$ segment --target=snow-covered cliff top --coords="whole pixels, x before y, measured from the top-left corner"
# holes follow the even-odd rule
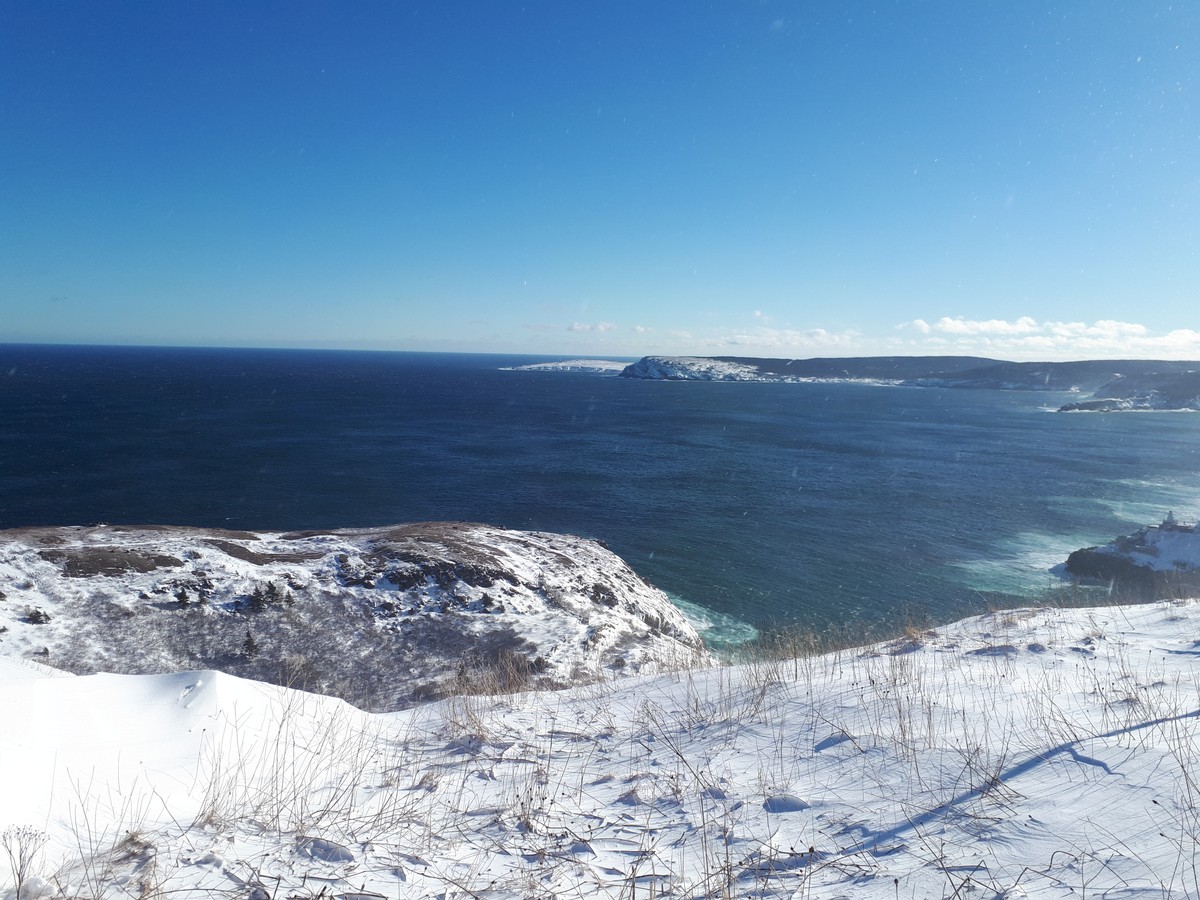
[[[620,373],[623,377],[651,380],[746,382],[769,383],[840,383],[847,382],[889,385],[899,384],[901,380],[898,371],[895,377],[889,377],[888,370],[891,365],[901,364],[895,357],[860,360],[793,360],[737,358],[648,356],[628,366]]]
[[[605,359],[577,358],[555,361],[543,362],[501,368],[506,371],[526,371],[559,372],[616,375],[621,373],[627,366],[627,362]]]
[[[495,678],[514,688],[526,680],[563,684],[620,672],[652,671],[707,657],[695,630],[663,593],[641,580],[622,560],[595,542],[567,535],[510,531],[478,524],[422,523],[380,528],[280,534],[163,527],[104,526],[19,529],[0,534],[0,655],[34,658],[79,674],[98,671],[142,673],[211,668],[267,680],[282,680],[381,710],[456,690],[472,679]]]
[[[626,377],[656,380],[731,381],[753,382],[789,380],[784,377],[764,375],[756,366],[704,357],[666,357],[650,356],[628,366],[621,373]]]
[[[1098,552],[1122,558],[1133,565],[1161,572],[1192,572],[1200,570],[1200,533],[1196,526],[1180,524],[1170,520],[1158,526],[1146,526],[1130,535],[1121,537],[1101,547],[1094,548]]]

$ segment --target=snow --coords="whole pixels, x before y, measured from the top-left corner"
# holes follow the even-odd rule
[[[755,382],[765,380],[756,367],[738,363],[699,357],[646,357],[624,370],[635,377],[649,379],[680,380],[729,381]]]
[[[1200,534],[1191,531],[1181,532],[1152,528],[1146,528],[1145,552],[1135,552],[1135,556],[1145,557],[1145,562],[1140,564],[1162,571],[1169,571],[1179,569],[1200,569]]]
[[[1135,550],[1133,555],[1138,559],[1139,563],[1161,571],[1170,571],[1182,569],[1200,569],[1200,534],[1192,530],[1167,530],[1151,527],[1146,530],[1144,551]]]
[[[1182,526],[1165,524],[1161,526],[1145,526],[1132,535],[1117,540],[1098,549],[1102,552],[1123,558],[1134,565],[1160,572],[1193,572],[1200,569],[1200,533],[1195,526]]]
[[[863,377],[821,377],[789,375],[762,369],[758,365],[707,357],[664,357],[648,356],[624,368],[622,374],[628,377],[651,380],[739,382],[770,383],[847,383],[892,386],[900,384],[900,380]]]
[[[12,658],[0,661],[0,829],[9,850],[25,835],[24,897],[43,896],[300,897],[904,897],[1193,897],[1200,893],[1200,808],[1194,763],[1200,750],[1200,602],[1174,601],[1141,606],[999,612],[870,647],[816,657],[623,677],[558,691],[452,698],[382,715],[360,711],[341,701],[210,672],[62,677]],[[16,898],[15,883],[0,852],[0,897]]]
[[[626,368],[629,362],[604,359],[569,359],[559,361],[545,362],[509,367],[501,367],[505,371],[564,372],[591,374],[617,375]]]
[[[643,581],[617,556],[595,542],[568,535],[515,531],[469,523],[418,523],[401,526],[287,534],[239,532],[158,526],[106,526],[21,529],[0,533],[0,653],[28,657],[81,674],[103,671],[140,674],[206,667],[315,689],[381,712],[460,689],[463,679],[493,675],[562,684],[624,672],[649,671],[710,660],[694,627],[664,593]],[[255,640],[254,654],[245,649],[248,633]]]

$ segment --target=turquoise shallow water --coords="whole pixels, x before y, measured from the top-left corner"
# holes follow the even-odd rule
[[[981,610],[989,592],[1032,593],[1053,583],[1048,569],[1075,547],[1102,542],[1173,510],[1183,519],[1200,514],[1200,417],[1193,414],[1054,414],[1065,395],[814,384],[788,385],[648,382],[593,375],[500,371],[513,357],[275,351],[0,346],[0,525],[148,522],[269,529],[336,527],[431,519],[467,519],[520,528],[568,531],[603,540],[649,579],[683,600],[711,610],[732,638],[740,626],[798,621],[817,626],[909,613],[944,620]]]

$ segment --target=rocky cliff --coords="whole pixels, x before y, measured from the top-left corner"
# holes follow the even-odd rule
[[[1200,372],[1196,371],[1159,372],[1125,375],[1119,376],[1098,388],[1092,399],[1065,405],[1059,410],[1064,412],[1091,411],[1107,412],[1122,411],[1177,410],[1200,410]]]
[[[390,709],[451,692],[562,684],[620,673],[656,670],[708,658],[696,631],[664,594],[639,578],[623,561],[596,542],[568,535],[513,531],[476,524],[436,522],[376,528],[286,533],[257,533],[170,527],[105,526],[20,529],[0,532],[0,655],[32,657],[73,672],[147,673],[210,668],[335,695],[372,709]]]
[[[1079,549],[1070,554],[1065,567],[1067,574],[1079,579],[1110,584],[1116,591],[1143,599],[1187,595],[1200,589],[1200,533],[1195,526],[1179,524],[1170,515],[1161,525],[1144,527],[1129,535],[1120,537],[1106,545]]]

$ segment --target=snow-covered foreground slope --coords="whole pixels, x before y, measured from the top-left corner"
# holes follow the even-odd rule
[[[435,522],[322,532],[258,533],[191,528],[114,526],[29,528],[0,533],[0,654],[28,656],[79,674],[103,671],[137,674],[211,668],[342,697],[368,709],[388,710],[463,689],[482,679],[517,686],[526,681],[561,685],[616,672],[654,671],[708,659],[695,630],[665,594],[640,579],[621,559],[596,542],[568,535],[513,531],[476,524]]]
[[[208,672],[166,675],[58,677],[20,662],[0,662],[0,828],[23,873],[23,896],[257,897],[1016,897],[1196,897],[1200,892],[1200,769],[1200,603],[1180,601],[1135,607],[999,613],[874,647],[807,659],[625,678],[557,692],[451,699],[390,714],[366,714],[342,702]],[[0,854],[0,882],[16,893]]]

